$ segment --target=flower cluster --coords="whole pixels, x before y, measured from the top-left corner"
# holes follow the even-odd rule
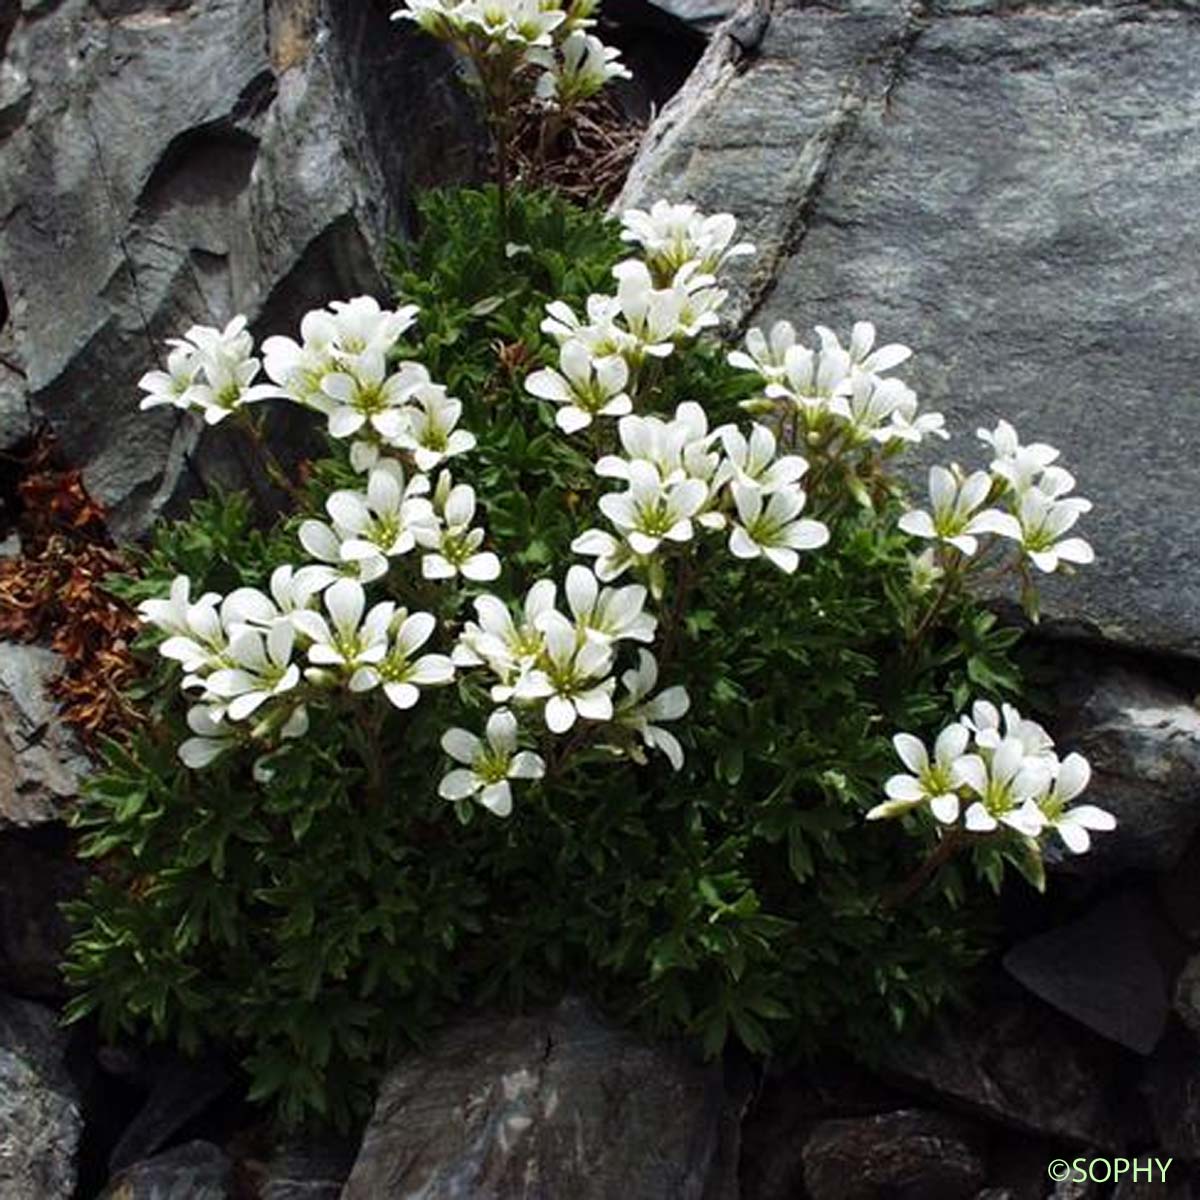
[[[757,377],[763,391],[742,404],[751,412],[771,414],[780,425],[794,427],[797,439],[825,458],[844,457],[876,450],[893,453],[905,446],[918,444],[929,436],[948,438],[943,415],[935,412],[920,412],[915,391],[889,372],[912,357],[909,347],[896,343],[875,347],[876,329],[869,321],[855,322],[847,347],[828,327],[815,326],[820,345],[812,348],[799,342],[793,324],[779,320],[766,335],[759,327],[749,330],[743,348],[729,353],[730,364]]]
[[[1046,730],[1006,703],[1000,712],[988,701],[976,701],[970,714],[944,729],[935,740],[931,754],[922,741],[909,733],[896,734],[892,742],[908,773],[895,774],[885,783],[888,800],[869,811],[868,820],[895,817],[916,811],[927,811],[943,826],[960,826],[967,834],[986,835],[1006,828],[1034,841],[1055,830],[1068,849],[1077,854],[1089,850],[1091,831],[1111,831],[1117,824],[1111,814],[1091,804],[1072,804],[1090,782],[1090,767],[1083,755],[1072,753],[1060,759]]]
[[[265,383],[255,383],[263,364],[254,355],[253,341],[244,316],[237,316],[222,329],[195,325],[182,338],[168,340],[167,369],[147,372],[139,382],[139,388],[147,393],[139,403],[142,410],[167,405],[183,410],[196,409],[209,425],[218,424],[241,406],[281,395],[279,388]]]
[[[532,90],[538,99],[562,111],[597,93],[612,79],[630,77],[630,71],[619,62],[619,52],[593,35],[595,0],[576,0],[566,5],[556,0],[405,0],[405,6],[392,14],[393,21],[410,20],[427,33],[455,47],[473,61],[484,86],[505,93],[526,74],[538,73]]]
[[[957,465],[931,467],[929,475],[930,508],[909,510],[900,519],[900,527],[914,536],[932,541],[969,559],[979,551],[981,534],[1015,541],[1020,555],[1019,566],[1027,561],[1040,571],[1051,574],[1065,564],[1088,564],[1095,559],[1091,546],[1081,537],[1067,535],[1081,516],[1092,508],[1091,501],[1069,494],[1075,488],[1074,476],[1056,463],[1060,452],[1043,442],[1022,446],[1014,427],[1002,419],[994,430],[978,429],[978,437],[992,448],[995,456],[988,471],[978,470],[967,474]]]

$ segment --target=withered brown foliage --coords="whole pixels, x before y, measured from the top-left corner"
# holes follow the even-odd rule
[[[19,556],[0,559],[0,640],[47,643],[65,659],[66,668],[52,686],[65,718],[89,743],[101,734],[114,734],[137,717],[122,695],[138,674],[130,646],[139,629],[134,611],[104,589],[103,581],[108,574],[129,569],[109,538],[103,508],[87,494],[79,471],[59,465],[53,440],[43,436],[18,462],[17,523],[22,548]]]
[[[573,113],[567,127],[546,139],[543,110],[532,103],[518,115],[514,152],[517,177],[527,184],[553,188],[580,204],[608,204],[619,194],[639,146],[644,129],[643,124],[627,115],[611,95],[601,92],[579,106]]]

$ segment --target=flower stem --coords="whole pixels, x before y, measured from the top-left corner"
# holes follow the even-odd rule
[[[270,481],[287,494],[294,506],[302,507],[304,500],[303,494],[290,478],[268,444],[261,429],[252,416],[243,409],[238,411],[239,425],[246,433]]]
[[[883,897],[880,907],[882,913],[890,913],[902,906],[918,894],[936,873],[955,857],[966,841],[966,835],[962,829],[956,827],[946,834],[932,853],[904,882]]]

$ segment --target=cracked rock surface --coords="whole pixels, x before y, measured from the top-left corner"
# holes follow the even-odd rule
[[[598,1022],[582,1002],[569,999],[553,1012],[513,1019],[486,1016],[455,1026],[429,1050],[400,1063],[384,1082],[358,1158],[343,1193],[343,1200],[446,1200],[467,1196],[480,1200],[523,1196],[535,1200],[610,1200],[614,1197],[671,1197],[675,1200],[702,1200],[716,1170],[715,1148],[722,1111],[721,1068],[705,1068]]]
[[[1097,549],[1097,564],[1045,589],[1044,615],[1064,630],[1157,650],[1200,656],[1200,555],[1195,554],[1200,406],[1194,402],[1200,351],[1194,296],[1200,283],[1200,242],[1184,236],[1200,184],[1200,19],[1193,4],[1014,5],[982,0],[832,0],[818,4],[756,1],[743,7],[716,36],[696,73],[651,130],[621,202],[646,204],[661,196],[735,214],[761,253],[744,264],[733,298],[734,320],[848,327],[854,319],[873,319],[883,340],[903,340],[918,351],[907,377],[931,409],[944,411],[957,439],[935,453],[975,466],[986,462],[973,430],[1005,416],[1029,439],[1055,443],[1096,508],[1079,527]]]
[[[412,189],[474,175],[482,145],[467,95],[454,84],[452,62],[426,39],[390,24],[385,0],[346,4],[331,0],[62,0],[55,4],[27,4],[0,34],[0,286],[6,303],[0,374],[0,436],[21,437],[25,389],[33,414],[52,424],[69,459],[83,466],[88,490],[111,508],[118,533],[137,534],[183,487],[199,481],[237,483],[240,466],[216,436],[199,445],[200,424],[173,411],[139,414],[137,379],[156,363],[162,341],[195,323],[222,323],[244,311],[259,335],[290,331],[307,307],[351,294],[384,291],[379,269],[388,237],[402,233]]]

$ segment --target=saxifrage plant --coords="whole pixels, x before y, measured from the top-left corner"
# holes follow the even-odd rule
[[[215,1042],[240,1056],[252,1090],[286,1121],[354,1119],[386,1062],[463,1004],[540,1002],[575,987],[654,1033],[685,1033],[714,1055],[733,1037],[755,1053],[799,1054],[836,1042],[864,1055],[962,989],[987,942],[988,910],[973,877],[998,887],[1007,862],[1042,887],[1042,844],[1055,831],[1077,853],[1112,817],[1077,800],[1088,769],[1018,711],[1017,638],[973,597],[976,579],[1012,574],[1035,614],[1034,576],[1092,558],[1071,527],[1088,508],[1050,446],[1023,445],[1007,423],[979,434],[992,453],[987,470],[933,467],[927,506],[910,507],[894,464],[908,448],[949,434],[897,373],[911,353],[858,322],[845,342],[823,326],[810,346],[784,321],[729,352],[718,336],[727,262],[754,249],[737,241],[734,219],[664,202],[614,222],[539,194],[462,191],[426,199],[424,238],[397,261],[398,308],[362,296],[309,313],[296,339],[269,337],[258,356],[244,322],[190,330],[143,381],[143,407],[169,405],[248,432],[293,505],[261,527],[240,495],[213,496],[158,532],[137,577],[113,583],[141,612],[153,667],[140,692],[155,721],[109,750],[78,815],[83,853],[97,864],[86,898],[72,905],[71,1018],[97,1012],[107,1034],[148,1032],[192,1049]],[[295,482],[270,458],[258,401],[298,404],[325,423],[329,453]],[[918,864],[881,817],[893,817],[927,849]]]

